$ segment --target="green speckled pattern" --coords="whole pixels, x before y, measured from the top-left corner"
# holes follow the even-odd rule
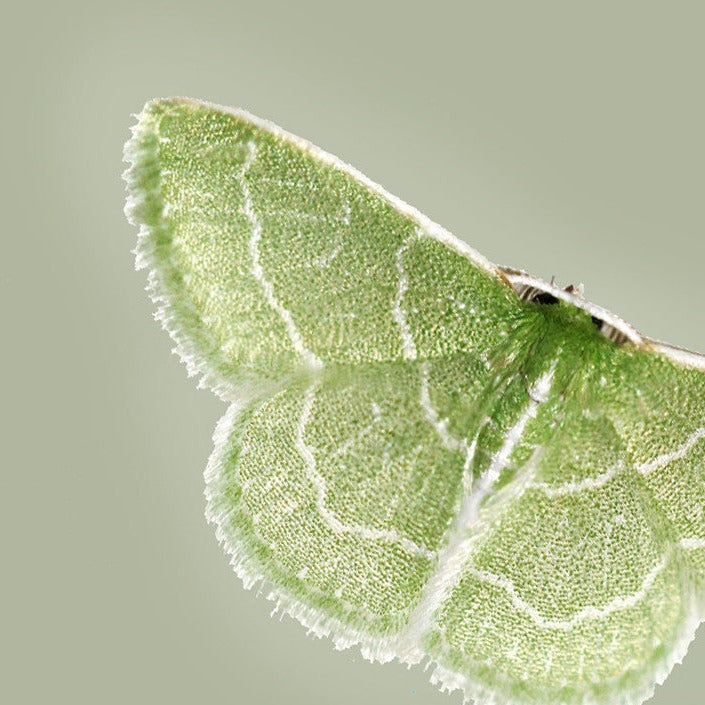
[[[422,216],[329,155],[250,115],[183,98],[148,103],[126,147],[129,219],[140,227],[137,264],[149,270],[150,292],[188,370],[230,404],[214,435],[215,448],[206,469],[208,516],[246,587],[262,583],[277,606],[341,648],[356,645],[371,659],[432,662],[432,680],[486,704],[641,703],[683,655],[705,610],[705,372],[642,346],[612,343],[596,329],[587,313],[565,301],[547,305],[521,301],[496,268]]]

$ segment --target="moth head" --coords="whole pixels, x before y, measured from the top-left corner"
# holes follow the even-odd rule
[[[553,281],[548,282],[520,271],[508,268],[501,268],[501,272],[521,300],[543,306],[556,306],[561,304],[571,306],[582,313],[582,317],[589,321],[603,336],[618,345],[629,343],[641,346],[644,342],[642,336],[631,326],[615,314],[585,299],[582,284],[577,286],[570,285],[564,288],[558,287]]]

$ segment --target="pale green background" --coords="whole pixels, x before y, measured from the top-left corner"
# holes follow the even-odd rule
[[[705,351],[703,299],[705,124],[703,14],[700,3],[567,3],[426,3],[423,9],[373,2],[180,2],[47,3],[4,10],[0,56],[3,75],[0,291],[2,389],[0,702],[95,704],[158,703],[389,705],[459,703],[459,697],[438,694],[420,670],[365,664],[356,652],[335,653],[328,643],[308,638],[295,622],[269,619],[270,604],[241,588],[204,521],[201,474],[223,404],[190,382],[156,323],[130,253],[136,234],[122,217],[121,149],[134,113],[152,96],[189,95],[246,107],[329,149],[458,234],[491,259],[566,283],[584,281],[587,293],[653,336]],[[653,703],[701,704],[705,683],[705,633],[703,629],[691,651]]]

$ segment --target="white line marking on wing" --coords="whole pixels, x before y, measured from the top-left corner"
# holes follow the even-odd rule
[[[429,392],[429,365],[427,361],[420,364],[421,380],[420,404],[428,421],[436,430],[444,446],[451,450],[463,449],[467,447],[467,443],[464,439],[460,440],[454,437],[447,429],[448,419],[440,419],[437,410],[432,404]]]
[[[679,543],[680,547],[686,550],[694,550],[698,549],[705,548],[705,539],[701,538],[682,538]]]
[[[557,485],[552,485],[549,483],[528,483],[527,488],[535,490],[539,490],[549,497],[557,497],[566,495],[577,494],[582,492],[600,488],[604,486],[618,474],[624,467],[624,462],[619,462],[618,464],[601,474],[578,481],[572,481]]]
[[[395,322],[399,325],[402,341],[402,347],[404,358],[408,360],[415,360],[417,357],[417,349],[407,321],[405,309],[403,307],[403,299],[408,288],[408,281],[403,261],[404,255],[415,236],[409,235],[396,252],[396,265],[399,275],[398,289],[392,312]]]
[[[396,530],[376,529],[354,524],[345,524],[327,507],[326,500],[327,488],[323,477],[317,472],[315,459],[312,448],[305,443],[304,436],[306,427],[309,422],[316,396],[317,384],[313,383],[306,391],[302,411],[296,431],[296,447],[304,462],[305,475],[314,486],[317,494],[317,508],[322,517],[335,533],[353,533],[371,541],[382,540],[400,545],[406,551],[416,556],[431,560],[436,557],[436,553],[402,536]]]
[[[242,109],[225,107],[207,101],[184,99],[193,104],[205,106],[222,113],[233,115],[252,124],[265,131],[298,147],[302,152],[323,163],[334,167],[380,197],[397,210],[413,220],[425,234],[449,246],[475,264],[498,278],[498,268],[463,241],[459,239],[418,211],[384,189],[353,167],[308,141],[284,130],[270,121],[259,118]]]
[[[311,213],[293,209],[287,210],[267,210],[267,217],[290,218],[296,220],[309,221],[323,223],[327,223],[336,222],[345,225],[349,225],[349,219],[347,211],[343,211],[343,215],[333,214]]]
[[[420,366],[421,385],[420,392],[420,404],[427,420],[436,431],[444,446],[450,450],[460,450],[465,454],[464,473],[464,487],[466,491],[470,489],[471,481],[470,466],[476,450],[476,438],[469,445],[466,438],[458,439],[447,430],[448,418],[441,419],[436,408],[432,404],[429,391],[429,363],[425,360]]]
[[[244,198],[243,212],[250,223],[252,228],[249,244],[252,271],[255,278],[259,283],[269,304],[279,315],[285,324],[288,335],[295,350],[307,363],[312,368],[319,369],[323,367],[322,361],[311,351],[307,349],[289,311],[279,301],[274,293],[272,283],[266,278],[259,259],[259,242],[261,238],[262,226],[255,212],[249,187],[247,183],[246,175],[256,156],[256,147],[254,142],[248,142],[249,152],[239,177],[239,181]]]
[[[597,489],[603,487],[623,469],[624,463],[620,463],[595,477],[586,478],[580,481],[569,482],[554,486],[548,483],[531,483],[528,487],[532,489],[540,490],[548,496],[553,497],[579,493],[585,490]],[[661,455],[652,460],[636,466],[636,470],[644,476],[648,476],[653,471],[685,456],[705,435],[705,426],[692,433],[680,447],[675,450]]]
[[[645,597],[659,575],[665,568],[668,558],[664,556],[648,573],[639,589],[630,595],[616,597],[602,607],[588,606],[581,609],[568,619],[552,619],[544,617],[538,610],[520,596],[510,579],[473,567],[468,568],[468,572],[479,580],[504,590],[516,609],[530,618],[542,629],[549,629],[569,631],[582,622],[604,619],[614,612],[621,611],[635,606]]]
[[[466,458],[464,467],[466,474],[464,481],[466,489],[468,488],[468,472],[475,449],[475,441],[469,446],[466,439],[456,439],[447,429],[447,419],[440,419],[437,411],[431,402],[428,384],[429,369],[428,362],[423,362],[420,368],[421,382],[420,403],[426,418],[436,431],[445,447],[451,450],[460,450],[464,453]],[[408,248],[415,237],[420,237],[424,234],[417,228],[414,235],[409,235],[396,252],[396,264],[399,275],[398,289],[393,310],[393,316],[400,329],[402,341],[402,347],[405,360],[417,360],[417,350],[406,316],[406,312],[403,306],[403,300],[408,287],[408,280],[405,269],[403,259]]]
[[[674,450],[656,457],[654,460],[638,465],[636,469],[641,474],[646,476],[655,470],[683,457],[695,446],[698,441],[705,437],[705,427],[701,427],[691,434],[681,446]]]
[[[515,424],[507,431],[502,446],[492,459],[489,466],[477,481],[461,507],[445,547],[440,551],[436,569],[428,581],[421,599],[411,616],[406,631],[400,636],[398,647],[403,656],[412,661],[422,658],[421,639],[430,626],[433,615],[458,582],[472,552],[476,537],[468,534],[477,521],[481,505],[508,462],[530,419],[535,417],[539,406],[546,401],[561,350],[549,370],[538,379],[529,392],[529,400],[526,407]]]

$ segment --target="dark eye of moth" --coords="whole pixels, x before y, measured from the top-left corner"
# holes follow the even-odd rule
[[[552,305],[557,303],[558,299],[550,293],[546,292],[540,292],[534,296],[531,300],[536,303],[543,305]]]

